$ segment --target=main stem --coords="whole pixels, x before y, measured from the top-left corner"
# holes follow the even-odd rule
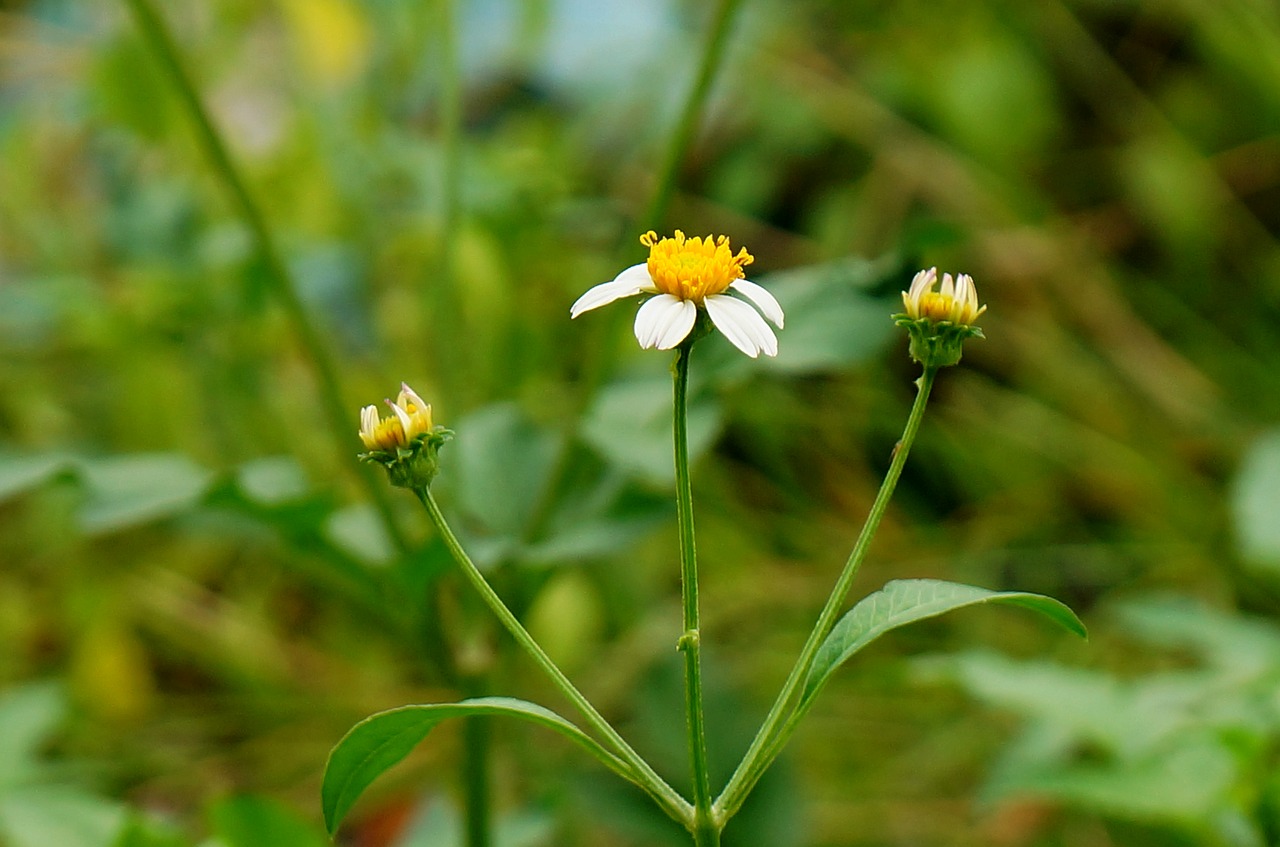
[[[674,365],[674,410],[673,421],[678,523],[683,603],[683,632],[677,647],[684,655],[685,672],[686,716],[693,782],[694,816],[692,830],[696,846],[703,847],[720,844],[720,827],[712,808],[701,682],[698,582],[691,485],[688,456],[687,401],[689,362],[694,340],[689,338],[678,348]]]
[[[894,491],[919,428],[936,374],[936,369],[927,368],[917,381],[917,395],[900,440],[895,446],[890,466],[848,559],[798,658],[771,709],[746,754],[715,804],[715,810],[725,821],[737,812],[756,783],[779,753],[796,725],[792,718],[795,698],[809,673],[821,645],[834,627],[854,579],[864,559]]]
[[[465,719],[463,731],[464,756],[462,766],[463,795],[465,800],[465,842],[468,847],[489,847],[491,840],[490,770],[492,747],[489,730],[490,720],[486,717],[473,716]],[[479,697],[489,694],[482,674],[472,674],[464,678],[464,692],[468,698]]]
[[[687,826],[694,812],[689,804],[655,772],[649,764],[628,744],[565,675],[527,631],[480,572],[450,528],[428,488],[413,489],[428,512],[442,539],[465,576],[506,629],[581,713],[587,723],[610,743],[616,753],[630,767],[632,780],[647,792],[669,816]]]

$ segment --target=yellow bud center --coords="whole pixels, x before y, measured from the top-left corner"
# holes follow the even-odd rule
[[[393,415],[388,417],[381,418],[372,431],[366,435],[362,433],[363,440],[367,448],[373,450],[393,450],[398,447],[406,446],[408,440],[405,436],[404,429],[399,419]]]
[[[706,297],[724,292],[735,280],[744,278],[743,267],[753,262],[753,258],[743,247],[736,255],[732,253],[727,236],[712,236],[687,238],[682,231],[676,230],[674,236],[659,238],[652,230],[641,237],[641,243],[650,248],[647,268],[656,288],[681,300],[690,300],[700,305]]]

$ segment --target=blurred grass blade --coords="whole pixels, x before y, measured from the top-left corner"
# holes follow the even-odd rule
[[[493,715],[521,718],[556,731],[587,751],[616,773],[629,780],[633,780],[629,767],[576,726],[554,712],[529,702],[506,697],[485,697],[449,704],[410,705],[375,714],[354,726],[332,751],[325,769],[322,788],[322,804],[326,827],[333,834],[359,796],[377,777],[406,757],[438,723],[450,718]]]
[[[335,364],[322,336],[308,315],[293,280],[282,259],[274,237],[259,206],[250,193],[219,132],[215,127],[182,61],[179,50],[166,24],[148,0],[126,0],[150,49],[154,52],[177,89],[197,132],[198,139],[216,174],[230,194],[246,225],[252,233],[267,272],[266,279],[283,308],[318,378],[322,405],[340,453],[349,465],[354,453],[353,434],[354,408],[348,409],[342,394]],[[360,464],[358,471],[398,549],[407,550],[408,544],[395,517],[387,486],[373,467]]]
[[[678,121],[672,133],[658,172],[654,194],[638,229],[642,232],[660,226],[672,198],[681,163],[693,140],[699,121],[722,57],[730,28],[741,0],[720,0],[715,9],[702,51],[696,76],[688,95],[683,104]]]
[[[919,621],[971,606],[992,603],[1021,606],[1040,613],[1072,632],[1087,638],[1085,626],[1070,608],[1058,601],[1042,595],[1024,592],[998,592],[961,584],[929,579],[893,580],[882,589],[863,599],[840,620],[820,648],[806,681],[796,711],[797,715],[805,712],[836,670],[857,652],[888,631]]]

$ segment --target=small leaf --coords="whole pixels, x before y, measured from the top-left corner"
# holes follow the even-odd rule
[[[122,805],[70,787],[43,785],[10,790],[0,797],[0,843],[12,847],[113,847],[126,822],[126,810]]]
[[[536,425],[514,404],[503,403],[487,406],[468,415],[456,425],[457,435],[449,461],[458,481],[460,506],[492,532],[518,537],[527,529],[546,493],[546,488],[563,447],[563,440],[558,434]]]
[[[797,712],[806,710],[837,668],[864,647],[886,632],[913,622],[934,617],[960,608],[987,603],[999,603],[1022,606],[1041,613],[1067,629],[1083,637],[1087,636],[1085,627],[1071,610],[1059,601],[1037,594],[1022,592],[997,592],[966,585],[936,580],[916,579],[891,581],[882,589],[863,599],[841,619],[821,646],[807,679]]]
[[[197,504],[209,488],[213,475],[184,455],[170,453],[158,453],[117,456],[84,461],[81,465],[88,495],[80,519],[85,531],[92,534],[116,531],[185,512]]]
[[[323,524],[323,532],[326,538],[342,551],[371,566],[384,566],[392,562],[396,554],[395,548],[374,506],[370,503],[356,503],[332,512]]]
[[[648,485],[659,488],[669,487],[674,481],[673,442],[671,410],[672,388],[670,375],[660,374],[611,383],[598,393],[581,426],[580,434],[584,441],[617,468]],[[695,391],[689,399],[688,427],[690,460],[694,461],[713,444],[722,427],[721,405],[712,396]]]
[[[305,473],[297,460],[289,456],[272,456],[252,460],[241,465],[237,470],[236,481],[242,495],[253,503],[269,507],[298,501],[307,494],[308,484]]]
[[[576,726],[557,714],[538,705],[513,698],[485,697],[449,704],[410,705],[375,714],[353,727],[331,752],[325,771],[322,788],[322,807],[328,831],[333,834],[362,792],[380,775],[406,757],[438,723],[449,718],[494,715],[517,717],[555,730],[587,751],[624,778],[632,779],[629,767]]]
[[[1280,523],[1273,519],[1280,507],[1280,430],[1271,430],[1253,443],[1244,456],[1232,487],[1231,504],[1237,546],[1243,558],[1255,568],[1273,575],[1280,575]]]
[[[0,791],[35,779],[40,771],[38,754],[66,714],[66,693],[60,684],[52,682],[35,682],[8,690],[0,698]]]
[[[0,457],[0,502],[43,484],[55,476],[69,469],[71,460],[69,456],[58,454],[24,455],[8,454]]]

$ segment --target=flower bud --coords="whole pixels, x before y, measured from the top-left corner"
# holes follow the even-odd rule
[[[387,470],[389,479],[393,485],[409,488],[427,488],[438,471],[438,451],[443,444],[452,438],[453,433],[443,427],[433,425],[431,409],[407,384],[403,383],[395,403],[389,399],[385,401],[391,412],[390,416],[380,417],[375,406],[366,406],[361,411],[361,426],[358,434],[368,451],[359,455],[360,460],[381,464]]]
[[[986,305],[979,305],[976,288],[970,275],[960,274],[954,280],[950,273],[944,274],[939,289],[934,291],[939,279],[935,267],[917,272],[908,290],[902,293],[905,312],[893,316],[895,323],[906,328],[910,338],[909,354],[926,368],[935,368],[957,364],[961,360],[963,342],[970,337],[985,337],[981,329],[975,325],[976,320],[986,309]]]

